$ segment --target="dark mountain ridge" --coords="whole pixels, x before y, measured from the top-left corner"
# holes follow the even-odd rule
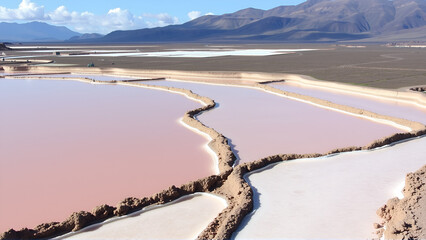
[[[332,41],[366,39],[378,39],[382,36],[390,37],[394,32],[396,37],[400,37],[402,32],[415,36],[425,36],[426,16],[426,0],[310,0],[295,6],[281,6],[268,10],[249,8],[232,13],[217,16],[213,15],[203,16],[183,24],[157,28],[143,29],[128,31],[115,31],[101,38],[90,40],[104,42],[176,42],[199,41],[277,41],[281,42],[292,41]]]

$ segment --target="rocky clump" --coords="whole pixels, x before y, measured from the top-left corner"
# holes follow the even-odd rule
[[[12,229],[4,233],[0,237],[0,239],[41,239],[48,238],[64,234],[72,231],[76,231],[81,229],[100,220],[95,217],[92,213],[82,211],[73,213],[68,219],[60,223],[58,222],[46,223],[38,225],[35,229],[28,229],[26,228],[19,231],[16,231]]]
[[[36,234],[36,231],[32,229],[25,228],[18,231],[13,230],[15,229],[11,229],[8,231],[3,233],[0,237],[0,239],[9,239],[13,240],[18,239],[34,239],[34,235]]]
[[[412,91],[425,92],[426,92],[426,87],[414,87],[409,89]]]
[[[100,206],[99,206],[94,209],[93,210],[92,212],[93,214],[96,219],[104,220],[113,216],[115,208],[105,204]]]
[[[383,220],[383,224],[375,224],[375,226],[378,230],[377,232],[379,236],[384,235],[385,239],[426,239],[426,165],[421,168],[421,169],[414,173],[409,173],[406,177],[406,184],[403,192],[405,197],[401,200],[397,198],[390,199],[384,206],[378,209],[377,213]]]
[[[330,151],[325,155],[330,155],[339,153],[350,152],[362,150],[362,147],[358,147],[352,146],[354,147],[348,147],[344,148],[336,149]]]

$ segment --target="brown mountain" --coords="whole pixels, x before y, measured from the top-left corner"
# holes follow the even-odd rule
[[[276,41],[330,41],[364,39],[372,38],[379,39],[381,35],[389,37],[394,33],[405,32],[412,35],[425,36],[424,30],[426,25],[426,0],[309,0],[296,6],[282,6],[267,10],[250,8],[231,13],[218,16],[211,15],[201,17],[181,25],[176,25],[160,28],[144,29],[129,31],[121,31],[113,32],[105,36],[101,41],[122,42],[179,41],[224,41],[247,40]]]

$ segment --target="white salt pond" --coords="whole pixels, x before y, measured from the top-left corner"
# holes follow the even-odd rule
[[[9,46],[8,47],[12,49],[23,50],[31,50],[38,49],[42,50],[55,49],[87,49],[91,50],[95,47],[92,45],[83,46],[77,45],[70,46],[60,45],[24,45],[20,46],[13,45]],[[143,48],[150,47],[158,47],[155,45],[121,45],[118,47],[123,48],[130,48],[145,47]],[[102,48],[110,48],[117,49],[117,45],[102,45]]]
[[[39,53],[45,53],[64,52],[68,52],[66,53],[73,52],[94,53],[120,53],[137,52],[137,50],[96,50],[78,49],[46,49],[44,50],[32,50],[20,51],[23,52],[27,52],[32,53],[30,52]]]
[[[56,49],[48,49],[44,50],[28,50],[22,51],[20,52],[31,53],[45,53],[62,52],[77,52],[82,51],[84,50],[76,49],[71,50],[69,49],[62,49],[64,50]]]
[[[95,80],[103,81],[120,80],[131,80],[136,78],[124,77],[108,75],[99,75],[83,74],[85,75],[77,74],[49,74],[47,75],[30,75],[26,77],[47,77],[51,79],[53,78],[57,78],[59,80],[63,80],[63,78],[87,78]]]
[[[32,228],[41,223],[64,220],[75,211],[90,211],[95,207],[102,204],[115,205],[126,197],[140,197],[149,196],[173,185],[179,185],[215,174],[217,167],[216,159],[204,149],[209,140],[181,125],[179,121],[186,111],[198,108],[201,104],[179,95],[163,91],[122,86],[88,84],[74,81],[0,79],[0,193],[0,233],[14,227],[17,231],[23,227]]]
[[[235,49],[219,50],[211,49],[209,50],[203,50],[205,51],[197,50],[192,51],[186,50],[167,51],[153,52],[147,52],[125,53],[112,53],[90,54],[90,56],[103,57],[163,57],[200,58],[212,57],[231,56],[270,56],[274,55],[287,54],[295,52],[311,51],[315,51],[317,49]],[[68,56],[71,57],[79,57],[78,56]]]
[[[216,85],[199,83],[176,81],[153,81],[144,83],[149,84],[175,87],[189,89],[198,94],[214,99],[219,107],[201,114],[198,119],[206,125],[215,129],[231,140],[235,152],[239,157],[241,162],[249,162],[273,155],[287,153],[324,153],[337,148],[352,146],[364,146],[380,138],[385,137],[401,131],[390,126],[355,117],[275,95],[256,89],[241,87]]]
[[[235,239],[370,239],[374,237],[373,223],[380,221],[375,211],[391,198],[396,196],[395,190],[400,188],[400,184],[404,181],[406,173],[416,171],[426,163],[424,156],[426,155],[426,138],[424,137],[371,151],[362,151],[339,154],[334,156],[311,159],[302,159],[277,164],[246,176],[254,190],[255,202],[254,206],[255,212],[245,219],[238,232],[234,235]]]
[[[2,58],[7,59],[24,59],[31,58],[44,57],[48,57],[53,55],[27,55],[25,56],[6,56]]]
[[[22,45],[20,46],[12,45],[7,47],[18,50],[31,50],[38,49],[42,50],[53,49],[57,49],[58,47],[59,46],[54,46],[42,45],[44,46],[36,45]],[[84,46],[60,46],[60,48],[84,48]],[[86,46],[89,48],[93,48],[93,46]]]
[[[228,206],[225,200],[216,196],[209,194],[195,194],[181,199],[173,203],[158,207],[150,207],[146,210],[139,211],[124,217],[116,218],[111,219],[101,224],[90,226],[78,232],[65,235],[55,239],[151,239],[195,239],[222,210]]]
[[[386,98],[382,98],[371,95],[354,93],[349,91],[337,90],[320,87],[311,86],[295,83],[288,82],[290,83],[278,83],[270,84],[272,87],[286,91],[310,96],[325,100],[339,104],[350,106],[374,112],[376,113],[405,119],[415,121],[426,124],[426,106],[422,107],[418,105]]]

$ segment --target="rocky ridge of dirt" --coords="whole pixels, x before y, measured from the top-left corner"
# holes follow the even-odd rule
[[[426,164],[416,172],[407,174],[405,182],[405,186],[403,191],[404,197],[403,199],[393,198],[389,200],[384,206],[377,210],[377,214],[385,221],[374,226],[378,229],[379,238],[384,235],[385,239],[426,239]]]

